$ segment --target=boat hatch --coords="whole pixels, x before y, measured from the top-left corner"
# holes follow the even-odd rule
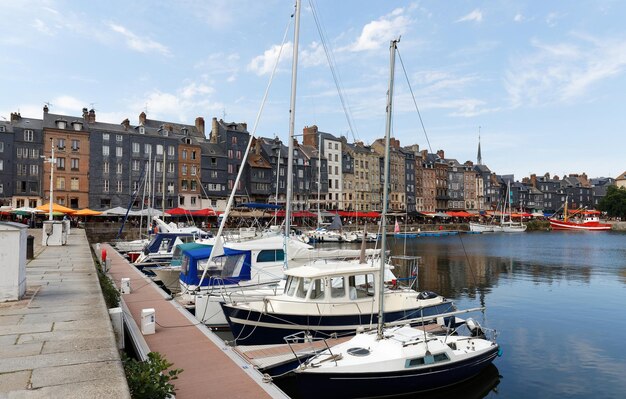
[[[353,356],[367,356],[370,354],[370,350],[366,348],[358,347],[352,347],[354,348],[349,348],[347,351],[347,353]]]

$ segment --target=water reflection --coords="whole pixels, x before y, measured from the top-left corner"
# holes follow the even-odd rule
[[[452,298],[457,298],[463,295],[473,296],[478,292],[487,292],[502,279],[523,280],[538,284],[551,284],[567,281],[588,284],[594,275],[608,274],[617,276],[622,283],[626,283],[626,250],[624,243],[625,234],[600,233],[600,234],[540,232],[523,234],[498,234],[466,235],[443,237],[425,237],[408,241],[390,239],[390,248],[392,255],[403,253],[421,257],[417,286],[421,289],[432,290]],[[405,277],[411,272],[401,267],[396,270],[397,275]]]

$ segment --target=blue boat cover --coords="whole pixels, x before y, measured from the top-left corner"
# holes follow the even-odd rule
[[[180,280],[189,285],[199,285],[202,274],[202,270],[198,270],[198,262],[209,258],[213,246],[194,243],[179,245],[184,256],[188,258],[188,264],[186,268],[181,268]],[[222,261],[226,269],[229,265],[229,259],[234,261],[242,255],[245,257],[240,272],[237,276],[213,276],[207,275],[201,286],[206,286],[220,284],[235,284],[240,281],[246,281],[251,279],[251,251],[236,250],[224,247],[224,255],[215,258],[216,261]]]
[[[281,207],[282,206],[278,205],[263,203],[244,203],[239,205],[239,207],[246,207],[254,209],[280,209]]]

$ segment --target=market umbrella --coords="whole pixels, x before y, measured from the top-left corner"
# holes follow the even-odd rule
[[[166,210],[166,213],[172,216],[188,215],[191,214],[191,211],[180,207],[176,207],[168,210]]]
[[[44,212],[40,210],[35,208],[25,207],[21,207],[11,210],[10,212],[14,214],[25,216],[31,215],[36,213],[40,213]]]
[[[217,213],[212,209],[208,208],[204,208],[199,210],[191,211],[191,215],[194,216],[206,216],[204,217],[213,216],[217,216]],[[169,211],[166,212],[169,213]]]
[[[76,211],[70,208],[54,203],[52,203],[52,210],[54,215],[54,212],[59,212],[63,214],[68,214],[73,215]],[[48,213],[50,208],[50,204],[49,203],[40,206],[35,209]]]
[[[100,215],[103,213],[98,211],[97,211],[89,209],[90,208],[84,208],[74,213],[73,216],[95,216]]]

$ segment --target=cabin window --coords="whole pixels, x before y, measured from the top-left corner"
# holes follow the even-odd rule
[[[332,277],[331,280],[331,297],[334,298],[343,298],[345,295],[345,279],[342,275],[342,277]]]
[[[310,293],[310,299],[323,299],[325,295],[325,290],[324,281],[321,279],[315,279],[313,282],[312,287]]]
[[[299,283],[299,278],[295,277],[290,277],[287,282],[286,286],[285,287],[285,294],[289,296],[293,296],[295,292],[296,288]]]
[[[241,274],[245,259],[244,253],[239,255],[234,255],[221,257],[224,262],[222,268],[222,277],[239,277]]]
[[[306,296],[311,285],[311,279],[309,278],[305,278],[301,279],[302,283],[298,285],[296,292],[296,297],[301,298],[306,298]]]
[[[406,360],[405,368],[437,363],[449,360],[448,354],[444,353],[440,353],[433,355],[428,355],[423,357]]]
[[[362,275],[349,276],[349,287],[350,299],[356,299],[365,298],[374,295],[374,279],[373,274],[364,274]]]
[[[270,262],[283,261],[284,259],[284,252],[281,248],[281,250],[261,250],[257,256],[257,262],[261,263],[262,262]]]
[[[183,256],[181,264],[181,273],[185,274],[186,275],[188,271],[189,263],[189,257],[187,256]]]

